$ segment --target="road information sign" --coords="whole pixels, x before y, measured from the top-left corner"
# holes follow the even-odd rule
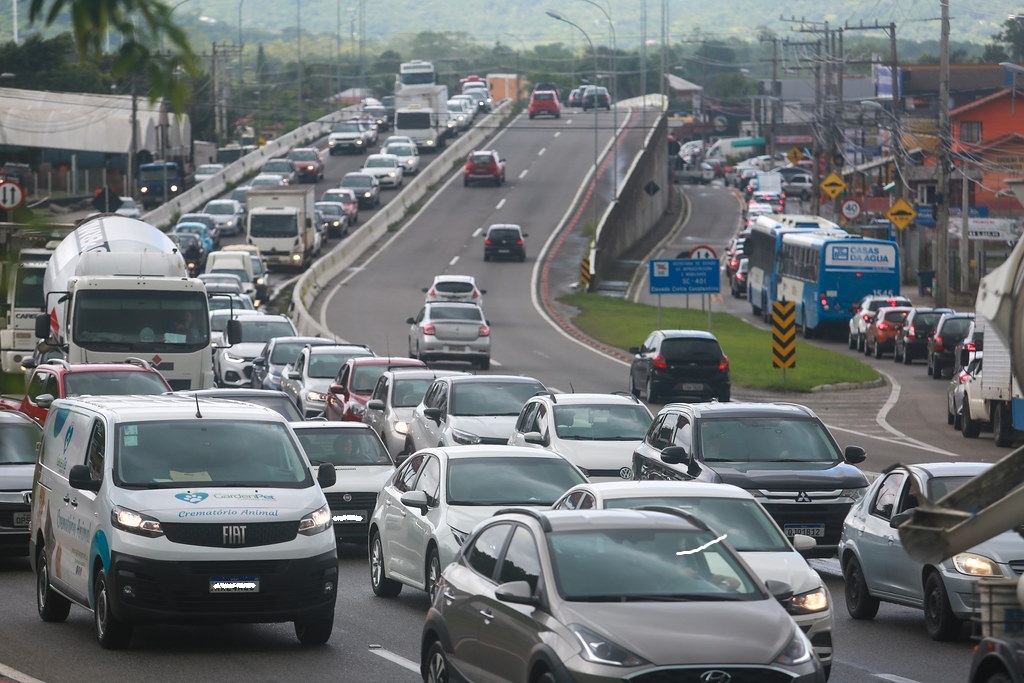
[[[720,293],[720,265],[717,259],[706,259],[690,258],[688,259],[670,259],[650,260],[649,265],[649,294],[689,294]]]
[[[855,220],[861,213],[861,205],[856,199],[848,199],[842,202],[841,209],[842,215],[849,220]]]
[[[4,181],[0,183],[0,209],[7,210],[11,210],[15,209],[21,205],[25,198],[25,194],[24,190],[20,184],[14,181]]]
[[[833,199],[834,199],[845,190],[847,186],[845,182],[837,173],[833,172],[828,175],[821,183],[821,188]]]
[[[795,367],[796,363],[795,352],[796,337],[795,314],[795,302],[772,302],[772,359],[773,367],[785,369]]]
[[[886,217],[901,231],[905,229],[916,217],[917,213],[913,207],[905,199],[900,199],[892,206],[886,214]]]

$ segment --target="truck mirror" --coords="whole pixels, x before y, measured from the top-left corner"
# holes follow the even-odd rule
[[[241,342],[242,330],[240,321],[236,319],[232,319],[227,322],[225,332],[225,336],[228,346]]]
[[[48,314],[43,313],[36,316],[35,323],[35,336],[39,339],[47,339],[50,335],[50,319]]]

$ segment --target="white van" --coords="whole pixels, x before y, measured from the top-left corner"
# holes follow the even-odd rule
[[[55,400],[49,410],[33,485],[29,551],[36,577],[37,609],[44,622],[65,621],[73,602],[93,611],[97,638],[102,648],[125,648],[135,625],[163,623],[257,623],[294,621],[297,638],[306,645],[326,643],[332,632],[338,580],[337,552],[330,511],[322,490],[336,483],[334,466],[319,466],[314,480],[308,460],[284,418],[269,409],[241,402],[170,395],[154,396],[107,396]]]
[[[257,298],[256,278],[251,257],[248,253],[237,251],[227,251],[221,250],[212,252],[208,256],[205,268],[205,273],[213,273],[224,272],[238,275],[243,285],[243,292],[250,296],[255,302]]]

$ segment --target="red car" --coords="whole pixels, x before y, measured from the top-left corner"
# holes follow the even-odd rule
[[[287,158],[292,160],[295,165],[298,178],[300,182],[309,182],[316,183],[324,178],[324,166],[319,151],[314,148],[295,148],[288,153]]]
[[[335,380],[328,390],[324,415],[328,421],[352,421],[361,422],[365,413],[365,407],[381,374],[386,371],[401,367],[426,367],[425,363],[419,360],[406,357],[374,357],[351,358],[341,367]]]
[[[343,204],[350,220],[348,220],[349,225],[354,225],[358,223],[359,209],[359,203],[354,190],[346,188],[335,188],[324,191],[320,201],[338,202]]]
[[[539,115],[544,114],[552,116],[557,119],[560,118],[560,105],[558,99],[557,92],[553,91],[533,91],[528,107],[529,118],[532,119]]]
[[[495,150],[475,150],[469,156],[465,165],[463,174],[464,186],[468,186],[475,181],[491,181],[496,187],[502,185],[505,181],[506,167],[505,162]]]

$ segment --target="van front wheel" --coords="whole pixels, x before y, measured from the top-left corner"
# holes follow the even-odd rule
[[[115,618],[113,614],[111,603],[111,588],[103,570],[99,570],[94,583],[94,617],[97,639],[101,647],[105,649],[124,649],[130,641],[133,627]]]
[[[318,646],[326,644],[330,638],[333,630],[334,623],[333,614],[331,618],[311,621],[295,621],[294,626],[297,639],[304,645],[311,646]]]

